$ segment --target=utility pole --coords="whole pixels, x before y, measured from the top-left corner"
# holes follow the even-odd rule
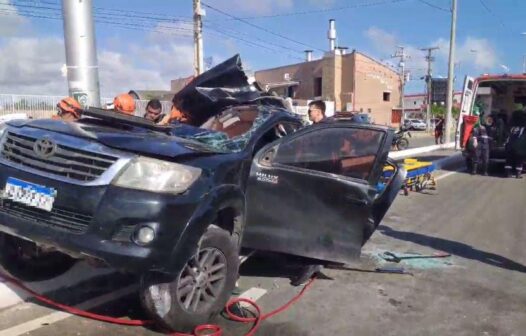
[[[401,46],[398,46],[398,50],[396,51],[394,55],[390,56],[393,58],[399,58],[400,60],[399,64],[400,72],[400,79],[401,83],[400,92],[400,97],[401,117],[401,125],[403,125],[405,117],[405,106],[404,97],[406,77],[405,66],[405,61],[410,58],[405,52],[405,47]]]
[[[426,100],[427,105],[426,114],[426,127],[429,132],[430,126],[431,113],[432,95],[432,65],[436,58],[432,56],[433,51],[440,49],[437,47],[429,47],[427,48],[421,48],[422,51],[427,51],[426,60],[428,65],[426,78],[427,96]]]
[[[456,31],[457,9],[457,0],[452,0],[451,32],[448,68],[447,96],[446,108],[446,112],[445,135],[446,142],[449,142],[451,138],[452,112],[453,94],[454,63],[455,55]]]
[[[67,77],[68,81],[69,95],[73,97],[84,107],[91,106],[100,107],[100,94],[98,68],[92,7],[92,0],[76,1],[66,0],[62,0],[62,4],[64,35],[66,58]]]
[[[204,15],[201,5],[201,0],[193,0],[193,7],[194,13],[193,17],[194,27],[194,72],[196,76],[201,74],[204,70],[203,51],[203,46],[202,31],[203,25],[202,18]]]

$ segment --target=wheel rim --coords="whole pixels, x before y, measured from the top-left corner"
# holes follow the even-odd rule
[[[227,273],[227,263],[226,258],[222,252],[216,248],[209,247],[203,249],[186,264],[177,281],[177,295],[179,303],[184,310],[193,313],[198,313],[208,310],[216,301],[223,289],[225,285]]]

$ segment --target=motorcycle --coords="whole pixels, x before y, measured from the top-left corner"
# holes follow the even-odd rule
[[[406,129],[402,128],[396,132],[393,139],[392,146],[398,150],[404,150],[408,148],[409,146],[409,139],[407,138],[411,138],[411,133]]]

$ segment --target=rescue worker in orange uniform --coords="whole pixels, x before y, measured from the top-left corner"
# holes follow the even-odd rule
[[[121,113],[130,115],[134,115],[136,107],[134,98],[130,95],[125,93],[126,94],[121,94],[115,97],[113,102],[114,106],[114,110]]]
[[[174,122],[174,121],[182,123],[189,124],[191,123],[189,117],[181,107],[182,103],[181,101],[174,98],[175,99],[171,102],[173,103],[170,113],[165,116],[159,123],[161,125],[167,125],[170,123]]]
[[[72,97],[66,97],[61,100],[57,105],[57,114],[52,116],[52,119],[65,121],[72,122],[78,120],[80,117],[80,112],[82,108],[80,104]]]

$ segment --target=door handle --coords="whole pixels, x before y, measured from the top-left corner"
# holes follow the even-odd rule
[[[347,195],[349,196],[345,196],[345,198],[348,202],[362,206],[368,206],[369,204],[369,202],[368,201],[364,199],[360,199],[355,197],[351,195]]]

